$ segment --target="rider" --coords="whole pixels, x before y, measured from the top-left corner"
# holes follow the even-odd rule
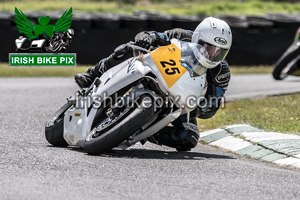
[[[175,38],[184,41],[201,44],[206,50],[207,56],[200,58],[200,64],[207,68],[206,76],[207,82],[207,90],[205,96],[207,104],[205,105],[199,105],[191,114],[189,124],[187,124],[187,115],[181,115],[179,118],[172,122],[173,126],[168,126],[160,130],[149,138],[148,139],[150,142],[175,148],[179,151],[188,151],[197,145],[199,138],[199,131],[197,125],[196,117],[203,119],[211,118],[218,110],[221,102],[220,101],[226,90],[230,79],[230,72],[228,63],[224,60],[231,46],[232,40],[232,35],[230,27],[225,21],[211,17],[207,17],[197,27],[194,32],[177,28],[160,33],[153,31],[145,31],[136,35],[135,40],[135,44],[147,49],[152,49],[156,47],[170,44],[170,39]],[[104,72],[127,59],[133,56],[133,52],[131,48],[125,45],[121,45],[108,57],[103,59],[97,64],[95,68],[89,68],[87,72],[75,75],[76,82],[82,87],[88,87],[96,77],[100,77]]]

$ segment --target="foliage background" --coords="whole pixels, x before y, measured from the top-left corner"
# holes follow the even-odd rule
[[[300,4],[299,0],[150,0],[115,0],[111,1],[103,0],[40,0],[42,1],[34,0],[20,0],[16,1],[12,0],[0,0],[0,10],[5,11],[13,11],[15,6],[19,8],[23,11],[30,11],[34,10],[49,11],[65,10],[66,7],[72,6],[76,12],[102,12],[107,13],[107,12],[131,14],[138,10],[161,12],[168,14],[189,15],[217,15],[221,14],[230,15],[239,15],[250,14],[261,15],[269,13],[296,13],[300,12]]]

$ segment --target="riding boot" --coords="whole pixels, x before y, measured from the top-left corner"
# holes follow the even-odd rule
[[[103,73],[107,71],[109,69],[119,63],[117,62],[116,62],[112,56],[107,57],[109,58],[105,58],[99,61],[99,63],[93,68],[89,68],[86,72],[78,74],[75,75],[75,80],[80,87],[83,88],[89,87],[92,84],[96,77],[101,77]]]

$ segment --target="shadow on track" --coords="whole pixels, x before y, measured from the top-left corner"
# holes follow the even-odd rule
[[[107,152],[103,154],[95,155],[88,155],[91,156],[107,157],[118,158],[143,159],[161,159],[180,160],[194,160],[215,159],[236,159],[235,157],[229,156],[213,154],[202,153],[198,152],[189,152],[167,151],[153,150],[147,149],[132,149],[128,150],[112,150]],[[85,153],[83,149],[83,148],[72,146],[70,146],[65,149],[67,149],[73,151],[84,153]],[[48,147],[55,148],[66,148],[64,147],[53,147],[52,145],[48,145]]]
[[[142,159],[161,159],[182,160],[195,160],[214,159],[235,159],[234,157],[221,155],[214,154],[210,154],[195,152],[178,152],[176,151],[172,152],[166,151],[139,149],[131,149],[129,150],[117,151],[113,151],[102,154],[99,156],[106,157],[121,158]]]

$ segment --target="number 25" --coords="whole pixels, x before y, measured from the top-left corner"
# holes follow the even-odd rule
[[[171,67],[171,71],[169,68],[165,69],[165,73],[169,75],[177,74],[176,73],[176,71],[179,75],[180,73],[180,72],[178,68],[176,67],[172,68]],[[175,61],[170,59],[170,62],[166,62],[164,61],[160,62],[164,69],[166,66],[166,65],[175,66],[176,64],[176,62]]]

